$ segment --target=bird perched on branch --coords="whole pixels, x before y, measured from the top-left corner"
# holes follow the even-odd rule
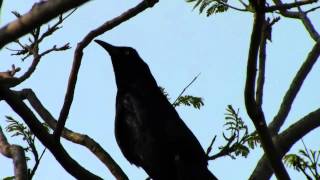
[[[157,84],[149,69],[148,65],[142,60],[135,49],[128,47],[116,47],[100,40],[94,40],[108,52],[111,57],[117,87],[115,127],[115,134],[117,142],[123,154],[129,162],[143,168],[153,180],[213,180],[218,179],[207,169],[207,157],[199,142],[191,131],[181,119],[175,109],[163,94]]]

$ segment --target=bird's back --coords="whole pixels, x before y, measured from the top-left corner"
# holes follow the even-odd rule
[[[198,141],[191,131],[180,118],[177,112],[167,99],[162,93],[158,87],[147,87],[143,90],[139,88],[127,89],[118,91],[117,100],[116,133],[118,143],[123,153],[130,162],[144,168],[150,176],[157,180],[174,179],[197,179],[202,176],[214,176],[207,170],[207,161],[205,153]],[[203,179],[212,179],[210,178],[200,178]]]

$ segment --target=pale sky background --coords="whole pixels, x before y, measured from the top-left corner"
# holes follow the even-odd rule
[[[244,107],[243,94],[248,47],[252,24],[252,14],[235,12],[231,10],[227,13],[215,15],[208,18],[203,15],[199,15],[197,10],[192,11],[192,4],[188,4],[184,1],[161,0],[158,4],[103,35],[98,38],[115,45],[128,46],[134,47],[148,64],[159,85],[166,88],[172,100],[176,98],[183,88],[200,72],[201,76],[185,93],[203,97],[205,105],[200,111],[189,107],[182,107],[176,108],[182,118],[206,149],[214,135],[219,135],[213,152],[217,152],[217,147],[223,144],[221,134],[223,129],[225,108],[228,104],[232,104],[235,108],[240,108],[240,113],[252,132],[253,128],[252,122],[248,118]],[[119,164],[130,179],[137,180],[145,179],[147,176],[142,169],[128,163],[119,150],[114,137],[114,110],[116,87],[110,58],[103,49],[93,42],[84,51],[83,62],[80,71],[73,104],[67,123],[67,127],[77,132],[87,134],[98,142]],[[129,8],[134,6],[141,1],[94,0],[79,8],[64,24],[63,28],[45,41],[41,46],[42,50],[49,48],[54,44],[61,45],[69,41],[72,49],[66,52],[55,52],[44,57],[32,77],[22,84],[13,89],[32,88],[45,106],[57,118],[62,105],[73,56],[74,47],[89,31],[97,27],[107,20],[114,18]],[[297,70],[307,55],[314,43],[306,32],[300,21],[282,18],[273,28],[273,42],[268,44],[267,57],[265,93],[263,108],[268,122],[272,119],[278,109],[283,96]],[[317,63],[311,72],[293,105],[292,110],[285,125],[287,127],[298,119],[319,107],[320,98],[319,93],[320,67]],[[262,153],[259,148],[250,153],[247,159],[239,157],[236,161],[226,157],[209,163],[210,170],[220,179],[224,180],[239,179],[247,179],[251,173]],[[82,146],[63,141],[63,145],[74,159],[94,173],[105,179],[114,179],[107,168]],[[47,150],[34,178],[36,180],[52,180],[56,179],[65,180],[74,179],[60,165]],[[15,10],[23,14],[30,9],[34,1],[27,0],[13,1],[5,0],[1,20],[1,26],[13,20],[14,16],[10,12]],[[22,63],[17,57],[10,56],[10,51],[2,49],[0,56],[0,71],[5,71],[13,64],[25,69],[32,62],[28,59]],[[0,178],[13,175],[12,160],[0,155]],[[320,147],[319,136],[320,130],[316,130],[303,139],[309,148],[317,149]],[[6,127],[4,115],[9,115],[19,119],[4,102],[0,102],[0,127]],[[320,29],[320,14],[313,13],[312,19],[316,28]],[[288,168],[292,179],[305,179],[302,175]],[[21,143],[17,138],[12,138],[6,133],[10,143]],[[295,152],[303,146],[299,141],[291,152]],[[40,151],[44,148],[39,144],[37,149]],[[6,47],[16,47],[12,43]],[[30,168],[34,164],[30,161]]]

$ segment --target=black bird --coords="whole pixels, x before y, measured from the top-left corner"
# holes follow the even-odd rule
[[[116,83],[118,89],[116,99],[115,135],[118,144],[123,154],[129,162],[143,168],[153,180],[213,180],[218,179],[207,169],[207,160],[206,155],[200,144],[194,135],[181,119],[175,109],[163,94],[159,88],[147,65],[139,56],[135,49],[128,47],[116,47],[100,40],[94,40],[108,52],[111,57]]]

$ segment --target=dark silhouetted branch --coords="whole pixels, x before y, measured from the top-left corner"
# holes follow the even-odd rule
[[[93,174],[84,168],[73,159],[69,155],[60,143],[54,139],[52,135],[50,135],[37,118],[33,113],[17,94],[13,92],[6,87],[0,85],[0,94],[3,100],[5,100],[10,107],[21,117],[35,135],[45,147],[47,147],[56,159],[62,166],[63,168],[73,176],[78,179],[85,179],[100,180],[101,178]]]
[[[119,166],[113,159],[95,140],[84,134],[79,134],[81,133],[74,132],[65,127],[64,128],[62,132],[62,137],[63,137],[68,140],[77,144],[84,146],[90,150],[101,162],[105,164],[116,179],[121,180],[127,180],[128,178],[126,175]],[[49,126],[52,130],[56,128],[57,121],[50,113],[42,104],[35,94],[31,89],[24,89],[21,91],[17,92],[20,96],[21,98],[25,99],[29,100],[28,101],[34,109],[40,116]]]
[[[34,58],[31,64],[28,69],[22,76],[17,78],[15,77],[13,77],[12,73],[10,73],[10,76],[1,76],[1,72],[0,75],[0,83],[8,85],[9,87],[13,87],[18,85],[26,80],[33,74],[36,69],[36,68],[39,63],[41,58],[51,52],[56,51],[61,51],[66,50],[70,48],[68,43],[60,47],[54,46],[51,48],[45,51],[40,54],[35,53],[34,56]],[[8,72],[13,72],[11,71],[6,71]]]
[[[28,180],[28,175],[27,168],[26,159],[25,155],[24,150],[21,146],[17,145],[10,145],[7,140],[0,126],[0,153],[7,157],[12,159],[13,161],[14,171],[14,175],[16,180]]]
[[[319,127],[320,125],[320,109],[317,109],[302,118],[278,135],[276,136],[274,141],[276,146],[280,151],[280,156],[282,157],[289,151],[292,146],[304,136],[313,130]],[[262,157],[257,164],[255,169],[251,175],[249,179],[254,180],[266,179],[270,179],[273,173],[273,172],[269,164],[265,154]]]
[[[54,132],[54,135],[57,140],[60,138],[62,131],[67,119],[72,103],[74,95],[75,85],[76,87],[77,78],[81,63],[83,54],[83,49],[96,37],[126,21],[140,13],[146,9],[153,6],[159,0],[145,0],[134,7],[128,10],[119,16],[111,20],[104,23],[104,24],[88,33],[81,42],[79,42],[75,50],[73,63],[68,82],[67,90],[65,96],[64,103],[59,115],[58,122],[57,126]]]
[[[63,13],[69,10],[77,7],[83,4],[89,0],[51,0],[49,1],[45,1],[35,4],[31,10],[27,13],[16,20],[6,25],[0,29],[0,49],[6,45],[6,44],[16,40],[22,36],[30,32],[37,27],[38,27],[54,18]]]
[[[260,44],[259,53],[259,63],[257,83],[256,94],[256,100],[257,106],[261,107],[263,103],[263,90],[265,79],[265,70],[266,52],[267,36],[266,32],[267,33],[266,29],[268,25],[266,20],[265,22],[262,29],[263,29],[262,36]]]
[[[274,171],[277,178],[283,180],[290,180],[289,176],[273,143],[268,129],[266,124],[264,115],[260,105],[259,107],[255,99],[255,85],[256,77],[257,59],[259,47],[261,43],[261,39],[263,30],[263,25],[265,21],[265,14],[264,10],[265,6],[265,0],[259,0],[257,1],[253,1],[256,11],[254,17],[254,23],[252,32],[247,65],[247,73],[245,89],[244,95],[245,97],[245,105],[249,116],[253,122],[258,133],[260,138],[261,142],[263,148]]]
[[[307,16],[307,12],[302,12],[301,10],[297,12],[293,11],[289,11],[285,9],[281,10],[280,8],[280,14],[284,16],[289,18],[300,19],[313,40],[317,42],[320,37],[319,33],[317,31],[310,20]],[[282,6],[285,4],[280,0],[273,0],[273,1],[276,5],[277,6]],[[310,1],[305,1],[308,2],[312,2]]]
[[[279,10],[287,10],[293,8],[301,7],[301,6],[314,3],[318,1],[319,0],[307,0],[303,1],[299,1],[292,3],[284,3],[280,5],[278,5],[266,7],[265,11],[267,12],[271,12]]]
[[[300,68],[293,80],[291,84],[284,97],[279,110],[277,114],[272,121],[269,126],[270,131],[272,134],[276,134],[279,130],[280,129],[289,113],[294,100],[296,97],[304,81],[311,70],[313,66],[316,62],[320,54],[320,39],[314,46],[310,52],[309,53],[305,61]]]

